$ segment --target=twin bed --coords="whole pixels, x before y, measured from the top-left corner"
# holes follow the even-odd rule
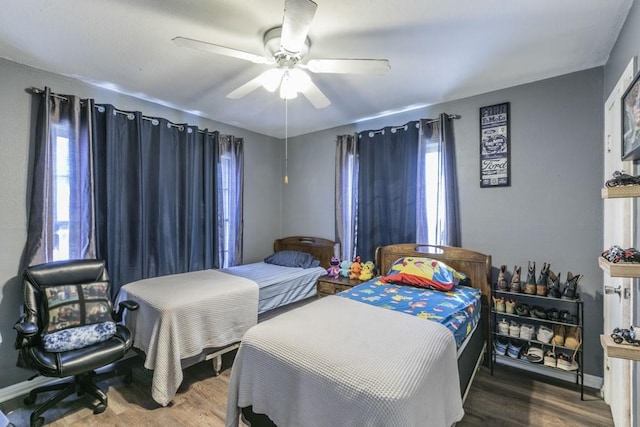
[[[247,330],[258,323],[258,315],[265,315],[273,310],[316,295],[316,282],[318,277],[325,274],[331,258],[338,251],[335,242],[319,238],[295,236],[276,240],[274,244],[274,253],[289,251],[308,253],[319,261],[319,266],[307,268],[291,267],[260,262],[219,270],[206,270],[145,279],[127,284],[122,287],[117,300],[133,300],[139,303],[139,309],[128,313],[124,321],[133,333],[135,348],[144,354],[144,367],[153,371],[152,388],[151,393],[154,400],[162,406],[168,405],[175,395],[183,379],[182,369],[204,360],[212,359],[216,375],[221,367],[221,355],[238,347],[239,342]]]
[[[466,275],[476,290],[461,289],[462,294],[447,292],[446,298],[435,303],[431,310],[427,310],[429,302],[398,285],[383,285],[375,279],[337,295],[329,296],[252,327],[244,336],[233,365],[228,396],[227,427],[237,426],[241,412],[251,425],[310,426],[343,425],[452,425],[463,417],[462,402],[485,350],[491,257],[466,249],[409,244],[380,247],[376,256],[379,271],[385,274],[397,260],[405,257],[435,259]],[[468,300],[455,309],[456,300]],[[424,319],[441,319],[444,324]],[[392,299],[384,303],[383,293]],[[406,304],[390,310],[395,303]],[[374,288],[385,289],[380,294]]]

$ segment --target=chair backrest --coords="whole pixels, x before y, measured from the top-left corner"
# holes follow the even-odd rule
[[[87,260],[83,259],[52,262],[26,267],[23,276],[23,281],[25,320],[35,323],[41,332],[50,332],[87,323],[95,323],[101,319],[111,319],[112,309],[109,293],[109,278],[103,260]]]

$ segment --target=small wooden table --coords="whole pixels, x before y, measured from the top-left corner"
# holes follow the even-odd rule
[[[341,276],[338,278],[333,278],[327,275],[318,278],[317,283],[317,297],[320,298],[329,295],[335,294],[342,291],[346,290],[363,282],[357,279],[352,280]]]

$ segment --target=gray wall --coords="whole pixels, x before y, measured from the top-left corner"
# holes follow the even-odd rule
[[[81,82],[27,67],[5,60],[0,60],[0,196],[0,388],[25,380],[32,372],[15,368],[16,352],[13,347],[15,335],[12,327],[20,315],[21,295],[21,283],[18,279],[20,260],[26,238],[26,198],[28,177],[29,139],[31,134],[33,101],[25,88],[50,86],[54,92],[74,94],[84,97],[90,97],[101,103],[110,103],[121,109],[142,111],[145,115],[164,117],[174,122],[187,123],[241,137],[245,139],[244,244],[244,261],[251,262],[262,259],[272,251],[273,240],[281,236],[281,172],[272,166],[280,162],[279,140],[208,120],[113,92],[86,85]]]
[[[384,118],[297,137],[290,141],[289,156],[290,183],[284,187],[283,235],[312,232],[323,237],[334,238],[334,136],[399,124],[424,117],[435,117],[442,112],[460,114],[462,118],[454,122],[461,215],[462,243],[464,247],[492,255],[494,267],[505,263],[511,271],[514,265],[526,266],[528,260],[536,261],[539,269],[544,262],[551,262],[553,271],[562,273],[564,283],[567,271],[584,275],[579,287],[585,303],[585,373],[599,376],[603,375],[603,353],[599,343],[599,335],[602,331],[602,273],[597,264],[597,258],[602,250],[602,201],[600,197],[603,169],[602,142],[603,138],[602,67],[588,70]],[[511,187],[479,188],[479,107],[507,101],[511,103]]]

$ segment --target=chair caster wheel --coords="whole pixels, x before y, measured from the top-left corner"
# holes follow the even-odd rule
[[[94,408],[93,413],[95,414],[99,414],[105,411],[107,406],[101,403]]]
[[[24,398],[23,401],[25,405],[30,405],[34,403],[35,402],[35,398],[30,396],[28,396]]]
[[[31,420],[30,425],[30,427],[42,427],[44,424],[44,417],[40,417],[34,420]]]

